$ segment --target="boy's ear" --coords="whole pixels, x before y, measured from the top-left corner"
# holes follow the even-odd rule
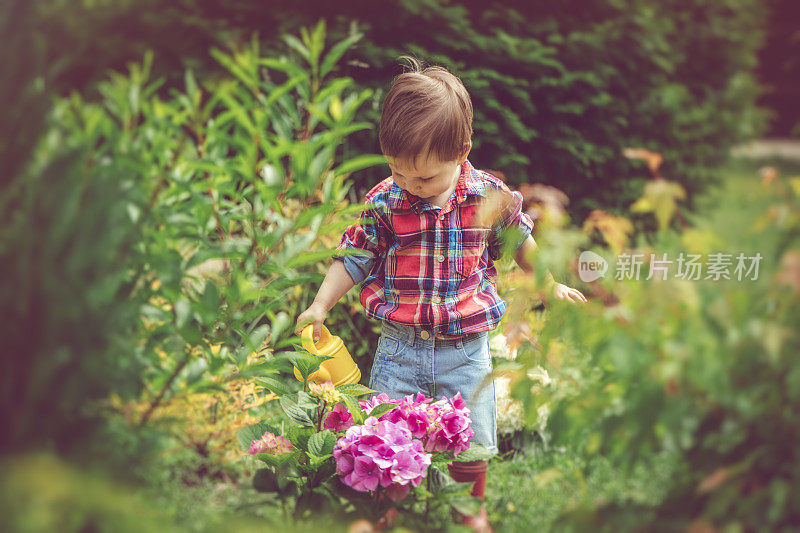
[[[471,139],[463,146],[465,146],[464,151],[459,159],[461,164],[466,160],[468,155],[470,152],[472,147],[472,143]]]

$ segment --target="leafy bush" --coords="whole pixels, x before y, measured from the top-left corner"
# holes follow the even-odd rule
[[[258,378],[261,386],[253,390],[263,398],[266,387],[299,385],[270,355],[293,351],[292,317],[323,276],[320,263],[331,257],[342,229],[362,210],[362,205],[347,207],[345,179],[349,173],[384,160],[379,156],[366,154],[337,163],[336,151],[348,134],[371,126],[354,120],[355,112],[371,91],[352,91],[353,80],[329,76],[338,59],[359,36],[335,44],[324,56],[325,25],[301,32],[303,39],[287,36],[296,51],[295,57],[262,57],[256,35],[244,49],[211,52],[231,75],[198,83],[190,69],[185,72],[185,89],[164,100],[155,93],[164,79],[150,80],[153,54],[147,53],[142,64],[131,64],[128,76],[113,72],[97,87],[104,99],[98,103],[85,102],[78,93],[56,101],[33,173],[59,162],[55,155],[64,149],[84,150],[78,164],[104,180],[98,184],[84,181],[79,189],[49,170],[53,185],[27,190],[35,198],[50,198],[39,220],[52,219],[53,241],[38,239],[50,255],[65,249],[69,275],[82,264],[89,286],[66,281],[60,290],[86,292],[70,296],[95,307],[103,331],[116,332],[128,345],[108,355],[117,364],[140,373],[145,388],[141,397],[133,382],[119,388],[119,404],[131,399],[142,404],[133,428],[148,424],[171,400],[204,402],[208,392],[227,394],[234,382]],[[246,418],[238,405],[226,404],[222,419],[237,413]],[[107,302],[118,302],[128,313],[119,319]],[[75,325],[73,335],[78,338],[95,334]],[[71,229],[68,217],[74,217],[85,229]],[[92,272],[102,283],[93,290]],[[69,235],[85,236],[80,240],[67,241]],[[18,237],[38,242],[22,231]],[[22,261],[15,264],[36,273]],[[74,320],[89,318],[86,310]],[[50,394],[36,401],[51,402]],[[44,261],[58,269],[58,261]],[[116,293],[121,283],[127,293]]]
[[[247,0],[183,2],[151,20],[143,15],[156,8],[136,3],[88,8],[79,21],[94,20],[94,34],[112,44],[101,48],[97,40],[74,37],[88,49],[102,48],[90,57],[104,56],[114,49],[127,58],[141,43],[122,41],[108,29],[116,16],[135,21],[169,61],[185,56],[197,69],[214,69],[204,55],[210,41],[261,30],[265,46],[275,51],[287,48],[278,36],[326,18],[337,38],[352,36],[354,20],[366,36],[337,68],[376,93],[370,105],[359,110],[358,118],[377,125],[381,99],[399,69],[397,57],[410,52],[429,62],[443,64],[462,77],[473,98],[475,112],[473,161],[481,168],[501,170],[512,184],[540,181],[563,189],[572,200],[571,212],[581,219],[596,207],[620,211],[640,194],[641,172],[618,155],[626,146],[643,146],[666,154],[665,174],[681,183],[690,195],[716,179],[711,170],[722,162],[732,144],[762,132],[766,117],[753,106],[759,91],[753,75],[769,7],[757,0],[635,0],[573,0],[559,3],[502,1],[477,5],[429,0],[405,0],[367,9],[358,0],[316,5],[260,4]],[[378,137],[374,129],[356,133],[343,148],[345,156],[376,151]],[[50,8],[49,35],[78,16],[71,4]],[[355,176],[362,191],[386,177],[386,168],[375,168]],[[69,87],[70,77],[65,73],[58,86]],[[120,59],[109,58],[105,64],[120,65]],[[92,72],[84,64],[79,72]],[[181,81],[170,78],[169,87]]]
[[[797,348],[798,292],[797,272],[800,178],[775,179],[775,169],[766,169],[761,185],[749,175],[735,180],[708,202],[703,216],[688,216],[683,232],[665,228],[648,241],[640,234],[634,244],[624,241],[617,252],[597,246],[590,248],[610,263],[608,275],[586,286],[592,300],[581,308],[554,300],[545,312],[529,310],[544,272],[535,279],[512,279],[509,286],[518,289],[509,310],[506,334],[513,344],[519,344],[517,360],[523,364],[512,386],[512,396],[524,402],[531,418],[540,404],[550,402],[549,430],[553,446],[568,446],[588,459],[600,455],[629,472],[662,453],[679,459],[667,494],[646,523],[633,522],[646,529],[687,526],[691,523],[747,529],[782,529],[797,521],[798,502],[790,489],[800,478],[794,442],[800,429],[800,420],[788,406],[796,404],[800,393],[800,375],[792,361]],[[539,268],[567,274],[570,255],[564,251],[588,242],[588,236],[576,230],[543,223],[537,236]],[[675,263],[664,280],[657,275],[645,281],[650,266],[665,255],[674,261],[683,253],[699,254],[710,264],[715,253],[731,253],[727,279],[704,269],[698,280],[677,279]],[[629,528],[634,517],[611,504],[565,511],[557,527],[584,525],[588,515],[610,527]],[[618,269],[623,253],[643,253],[642,278],[626,279],[615,272],[614,252]],[[523,370],[539,364],[546,368],[554,384],[543,388]],[[750,258],[760,254],[759,270],[736,274],[737,254]],[[615,227],[605,226],[606,237],[614,237]]]

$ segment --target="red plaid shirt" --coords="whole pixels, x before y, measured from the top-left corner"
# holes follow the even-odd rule
[[[463,164],[454,193],[441,209],[400,188],[390,176],[367,193],[365,201],[374,205],[362,213],[359,221],[349,227],[342,236],[338,250],[350,249],[361,255],[337,254],[356,283],[363,282],[359,296],[367,317],[427,328],[444,337],[453,338],[496,328],[507,306],[497,293],[495,260],[499,259],[504,235],[507,228],[515,228],[516,250],[532,231],[533,221],[521,210],[522,198],[520,192],[513,192],[499,179],[486,172],[476,170],[467,159]],[[491,190],[503,192],[506,199],[511,200],[493,223],[479,223],[478,209],[487,199]]]

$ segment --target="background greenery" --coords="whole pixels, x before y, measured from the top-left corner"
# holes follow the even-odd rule
[[[471,11],[455,3],[395,2],[380,9],[356,2],[302,12],[289,3],[213,2],[88,2],[7,2],[0,7],[0,29],[8,37],[2,73],[2,127],[3,192],[0,201],[1,336],[5,342],[0,379],[1,512],[18,531],[165,528],[200,530],[309,527],[287,518],[275,500],[256,494],[251,485],[253,465],[236,453],[235,431],[257,419],[282,420],[274,398],[299,387],[285,358],[295,352],[291,325],[316,292],[340,233],[359,214],[363,189],[387,172],[376,156],[375,123],[399,53],[408,51],[457,71],[473,94],[476,109],[474,163],[504,173],[508,182],[554,184],[568,193],[567,220],[547,214],[553,203],[525,206],[537,209],[538,274],[526,280],[505,261],[500,286],[510,306],[502,327],[520,355],[506,367],[533,426],[539,405],[551,407],[546,436],[512,459],[493,460],[486,499],[492,522],[501,530],[553,529],[662,530],[713,527],[735,530],[787,530],[798,522],[797,415],[800,376],[791,361],[797,350],[800,168],[784,161],[727,161],[730,144],[759,133],[765,114],[753,105],[758,92],[753,76],[766,10],[756,1],[619,2],[541,3],[534,18],[510,2]],[[762,252],[761,276],[754,282],[578,281],[573,267],[577,249],[591,249],[609,258],[623,250],[661,253]],[[367,379],[376,328],[362,317],[355,290],[333,310],[327,325],[345,340]],[[538,300],[545,267],[592,298],[586,307]],[[621,153],[629,145],[663,153],[662,180]],[[546,384],[527,373],[539,365],[552,376]]]
[[[81,10],[71,2],[47,2],[45,33],[49,36],[48,59],[62,68],[53,80],[55,90],[64,94],[75,86],[91,92],[89,81],[100,79],[105,66],[122,69],[125,61],[138,59],[147,47],[157,48],[167,87],[181,85],[180,71],[185,64],[198,71],[216,71],[219,67],[206,51],[218,42],[247,37],[255,30],[269,49],[287,51],[279,35],[326,18],[332,35],[340,39],[354,31],[354,25],[366,35],[359,46],[350,51],[339,72],[376,91],[371,104],[360,109],[361,118],[377,125],[379,105],[392,77],[402,72],[397,57],[410,52],[431,63],[443,64],[462,78],[472,96],[475,111],[473,161],[479,168],[499,170],[514,185],[534,180],[559,187],[571,197],[570,211],[582,218],[594,207],[621,209],[637,197],[642,174],[619,154],[626,146],[642,146],[665,154],[664,173],[692,192],[702,190],[731,145],[764,129],[766,117],[753,106],[759,89],[754,74],[758,49],[763,39],[768,6],[760,0],[726,0],[712,3],[699,0],[652,1],[578,0],[557,3],[500,1],[486,4],[411,0],[371,3],[355,0],[334,3],[233,0],[180,1],[165,7],[152,0],[111,3],[84,2]],[[345,154],[378,152],[375,128],[357,134],[344,146]],[[386,175],[386,168],[376,167],[360,174],[356,180],[359,195]],[[95,31],[81,33],[74,28],[87,26]],[[60,57],[78,50],[77,59]]]

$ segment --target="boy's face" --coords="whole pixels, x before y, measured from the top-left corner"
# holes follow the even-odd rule
[[[436,155],[432,154],[425,158],[417,155],[416,169],[409,159],[390,159],[389,164],[394,181],[400,187],[408,192],[425,200],[437,197],[444,194],[454,186],[460,175],[460,161],[456,160],[444,162],[440,161]]]

